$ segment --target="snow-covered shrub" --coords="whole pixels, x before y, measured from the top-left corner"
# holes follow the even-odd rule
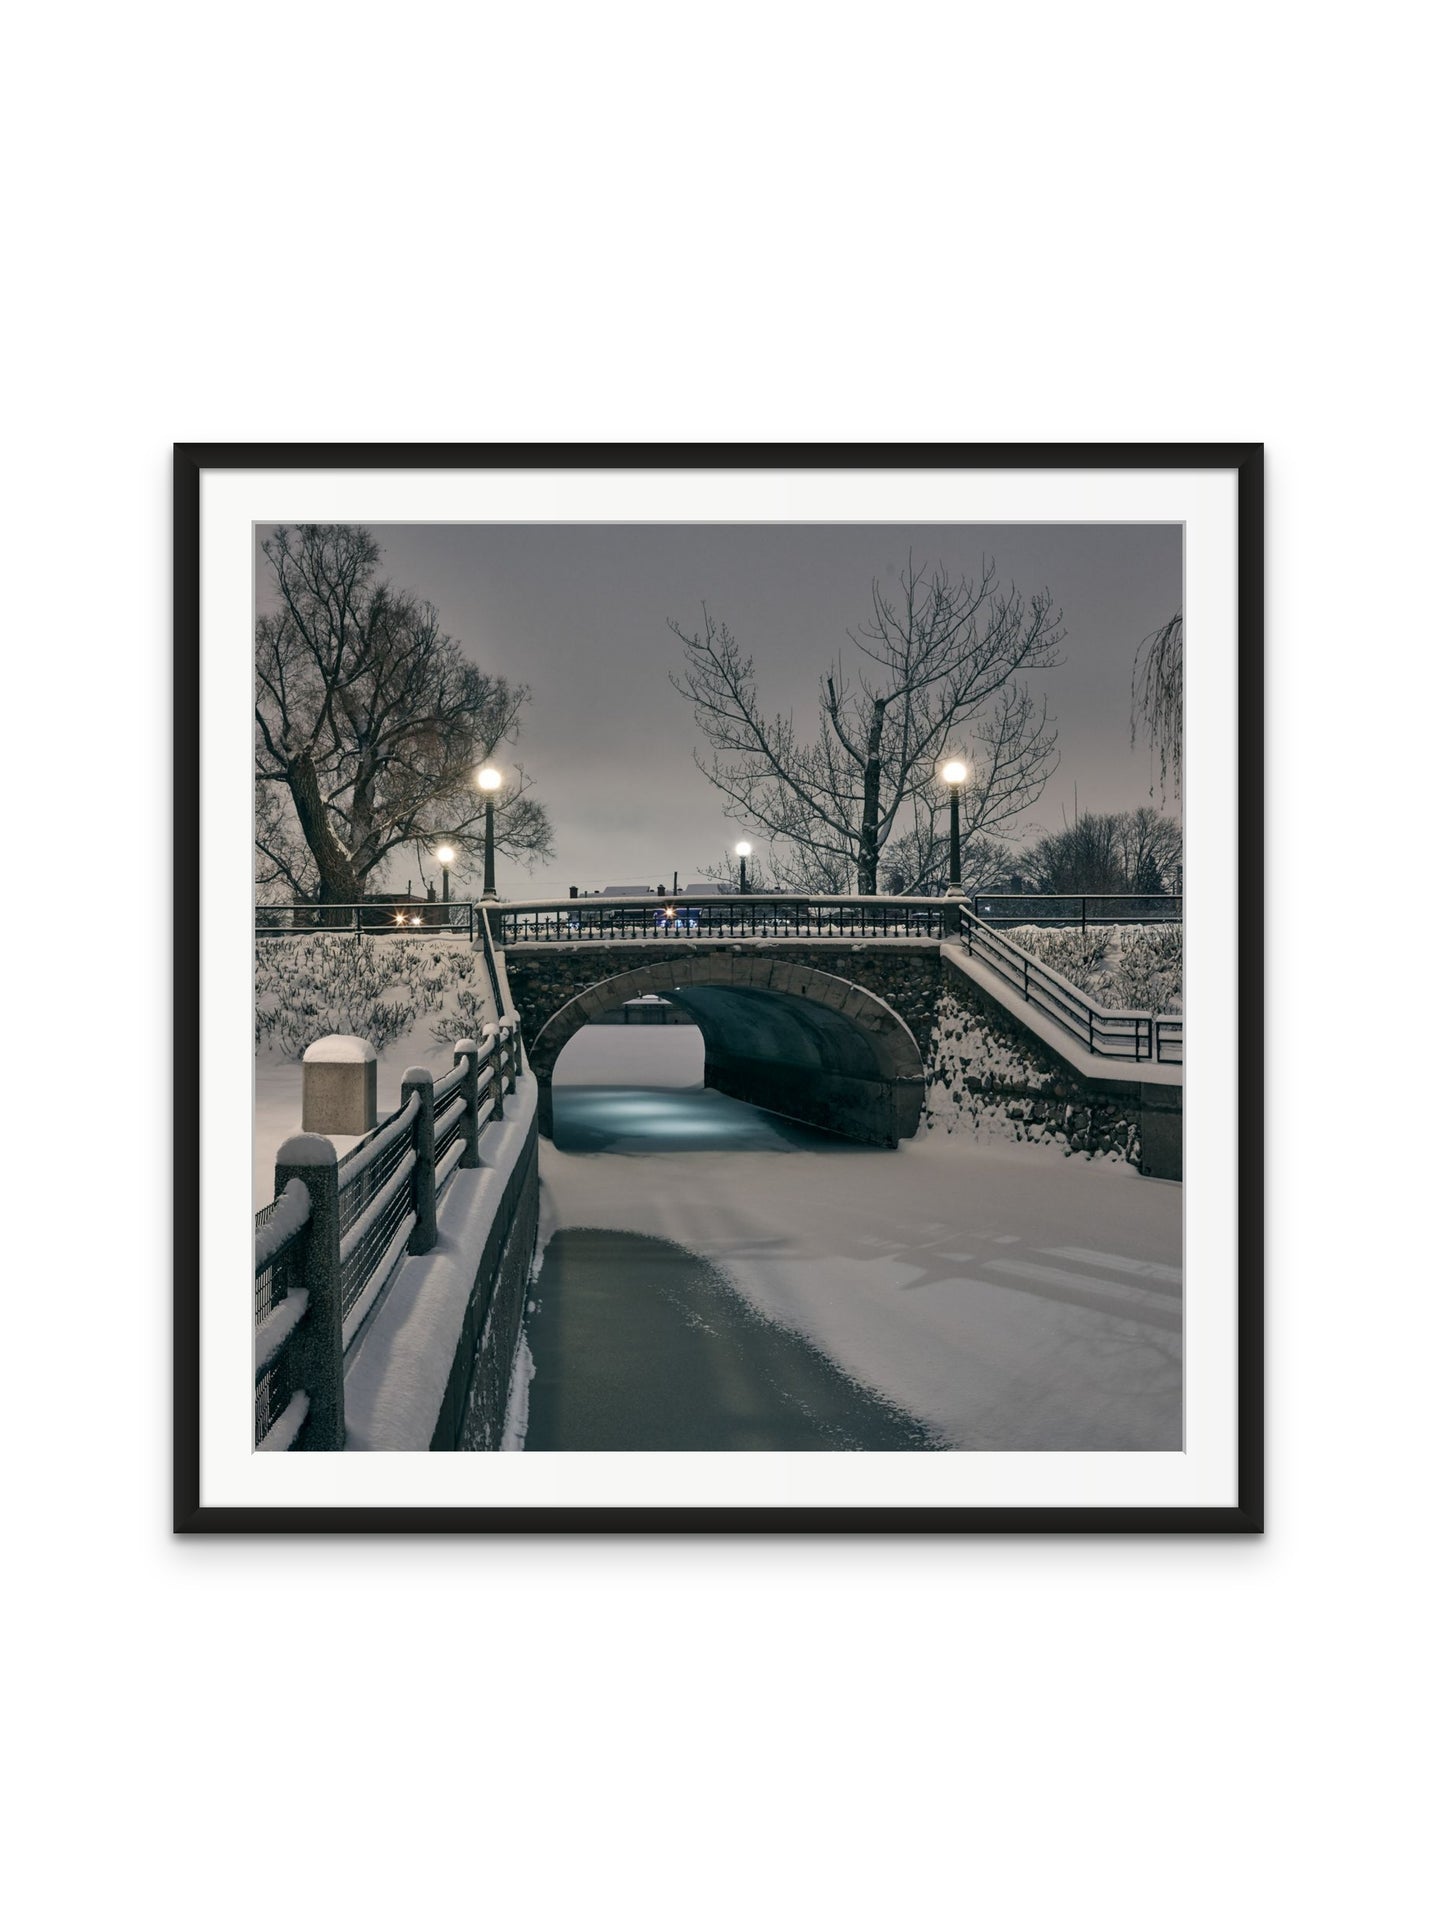
[[[299,1057],[316,1038],[333,1033],[361,1036],[380,1053],[423,1014],[440,1008],[448,991],[470,973],[470,955],[465,947],[422,943],[404,938],[361,938],[339,933],[265,941],[256,948],[256,1034],[258,1046],[266,1043],[287,1057]]]
[[[1118,959],[1113,978],[1121,1008],[1145,1009],[1156,1014],[1181,1012],[1183,1005],[1183,948],[1182,925],[1130,926],[1119,931]]]
[[[432,1035],[439,1044],[451,1044],[466,1036],[480,1042],[482,1035],[482,1027],[488,1020],[488,1003],[484,996],[469,988],[459,987],[454,998],[456,1018],[445,1018],[432,1026]]]
[[[1007,939],[1050,967],[1106,1009],[1145,1010],[1156,1014],[1182,1011],[1183,927],[1175,923],[1095,927],[1085,930],[1024,926],[1006,931]]]
[[[1115,933],[1112,927],[1096,927],[1085,930],[1022,926],[1004,933],[1011,942],[1035,956],[1072,983],[1085,987],[1106,968],[1108,956]]]

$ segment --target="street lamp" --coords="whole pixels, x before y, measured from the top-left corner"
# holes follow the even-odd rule
[[[445,905],[449,902],[449,868],[456,861],[456,850],[448,845],[442,845],[434,852],[442,871],[442,900]]]
[[[961,759],[951,759],[943,765],[941,772],[942,780],[949,788],[950,814],[949,881],[946,894],[950,896],[962,896],[960,832],[960,795],[968,775],[966,764]]]
[[[477,782],[485,796],[485,820],[483,900],[497,901],[494,865],[494,799],[503,782],[501,774],[493,767],[487,766],[478,771]]]
[[[752,853],[752,845],[746,840],[736,843],[735,852],[739,859],[739,893],[747,893],[748,888],[747,877],[747,859]]]

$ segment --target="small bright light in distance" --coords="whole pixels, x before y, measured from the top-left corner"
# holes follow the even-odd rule
[[[752,854],[752,845],[746,841],[739,841],[735,847],[735,853],[740,857],[746,858]]]
[[[478,771],[477,781],[482,790],[488,792],[494,792],[500,788],[503,780],[501,774],[495,769],[489,766]]]
[[[961,760],[953,759],[944,765],[941,773],[944,782],[951,786],[961,785],[967,780],[967,767]]]
[[[450,865],[455,859],[456,853],[454,849],[446,844],[436,850],[437,861],[444,865]]]

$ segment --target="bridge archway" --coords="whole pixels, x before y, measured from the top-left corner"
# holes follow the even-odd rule
[[[689,1014],[703,1034],[706,1084],[738,1099],[861,1142],[892,1146],[916,1131],[922,1109],[924,1068],[915,1036],[888,1003],[842,978],[801,964],[732,954],[666,957],[606,978],[569,999],[550,1015],[530,1042],[528,1056],[539,1086],[539,1127],[552,1135],[552,1073],[565,1043],[594,1017],[647,993],[664,996]]]

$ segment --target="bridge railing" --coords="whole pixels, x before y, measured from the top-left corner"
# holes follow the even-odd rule
[[[1044,894],[997,892],[975,892],[971,899],[971,908],[980,921],[1004,928],[1020,924],[1087,929],[1091,926],[1143,923],[1179,923],[1183,915],[1183,895],[1159,893],[1113,894]]]
[[[474,941],[477,934],[476,906],[470,901],[445,902],[422,899],[394,901],[376,900],[345,904],[322,904],[308,901],[254,906],[254,935],[259,939],[290,937],[328,932],[353,936],[398,936],[453,937]]]
[[[1183,1018],[1176,1016],[1157,1016],[1144,1010],[1112,1010],[1099,1005],[1072,983],[990,927],[962,903],[958,906],[959,938],[969,955],[987,963],[1023,1000],[1064,1028],[1095,1057],[1135,1062],[1183,1063]]]
[[[949,900],[934,898],[874,897],[811,897],[804,895],[720,894],[714,897],[691,894],[666,897],[582,898],[510,904],[488,912],[500,944],[637,940],[760,938],[852,939],[921,937],[937,939],[948,932]]]
[[[521,1064],[519,1017],[509,1010],[500,1024],[485,1025],[481,1043],[465,1038],[455,1046],[453,1071],[437,1081],[425,1070],[408,1073],[397,1110],[339,1159],[327,1138],[290,1138],[277,1155],[275,1198],[255,1219],[255,1445],[257,1450],[336,1450],[344,1446],[344,1357],[404,1252],[423,1253],[435,1246],[437,1198],[456,1168],[477,1168],[489,1126],[504,1119],[504,1097],[515,1090]]]

